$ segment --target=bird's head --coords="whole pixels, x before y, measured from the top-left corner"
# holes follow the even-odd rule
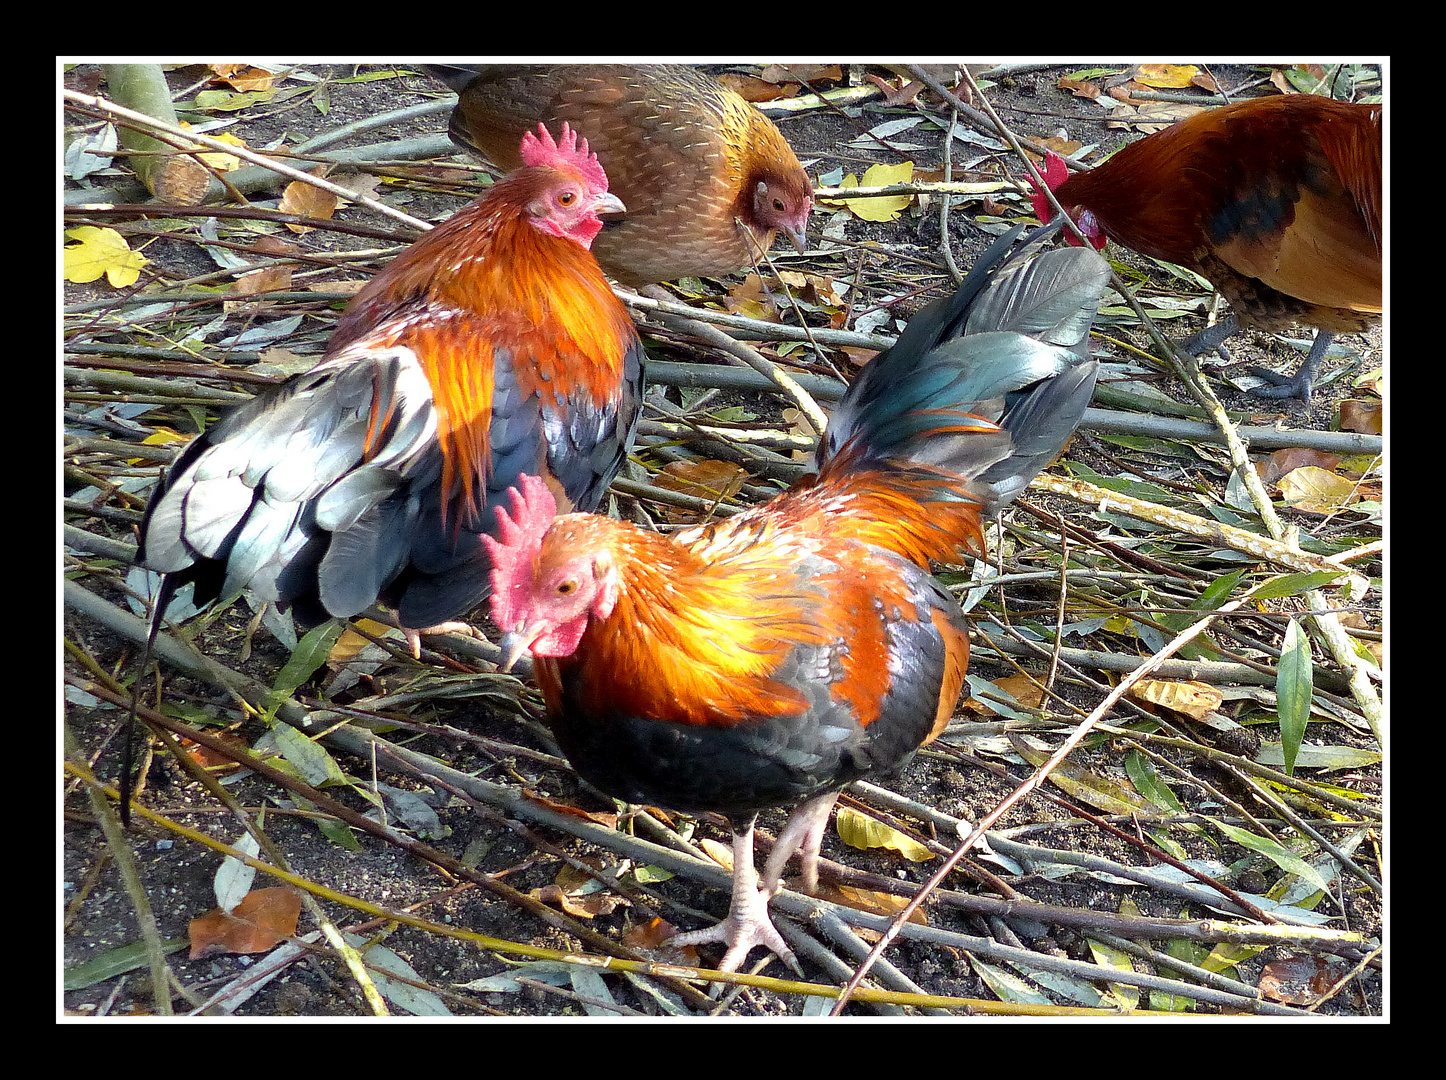
[[[758,180],[755,188],[752,207],[752,216],[755,224],[765,230],[783,232],[800,253],[807,251],[806,228],[813,207],[812,187],[798,181],[795,177],[771,173]]]
[[[556,501],[541,479],[524,474],[510,491],[511,512],[499,505],[497,537],[481,536],[492,563],[491,614],[494,622],[504,633],[502,670],[508,670],[526,650],[538,656],[566,657],[575,651],[592,615],[605,620],[617,602],[617,573],[609,551],[590,539],[588,525],[597,515],[575,514],[556,517]]]
[[[561,141],[555,141],[544,124],[538,124],[538,134],[525,133],[520,150],[524,167],[540,170],[533,178],[534,190],[527,202],[527,213],[532,225],[545,232],[573,241],[588,249],[603,226],[598,215],[622,213],[626,208],[617,197],[609,193],[607,177],[595,154],[590,153],[587,140],[579,137],[564,122]]]
[[[1064,209],[1096,250],[1102,250],[1106,242],[1106,236],[1095,215],[1087,209],[1066,205],[1060,200]],[[1062,157],[1052,152],[1047,152],[1045,162],[1041,174],[1049,190],[1055,193],[1069,179],[1069,171]],[[1031,176],[1030,183],[1034,190],[1030,197],[1033,208],[1041,223],[1047,223],[1054,218],[1054,210],[1044,192]],[[1067,243],[1072,246],[1083,246],[1071,230],[1065,230],[1064,234]]]

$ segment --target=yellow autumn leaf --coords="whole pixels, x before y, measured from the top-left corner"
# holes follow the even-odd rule
[[[366,637],[349,627],[342,633],[333,646],[327,660],[334,665],[343,665],[352,660],[361,650],[372,642]],[[356,625],[372,635],[381,638],[387,637],[389,632],[396,633],[395,628],[372,620],[358,618]]]
[[[1195,681],[1173,680],[1142,680],[1131,689],[1130,696],[1140,700],[1160,705],[1198,720],[1217,710],[1223,701],[1223,696],[1219,690],[1207,684]]]
[[[1351,480],[1316,466],[1305,466],[1291,471],[1280,479],[1279,488],[1285,504],[1293,509],[1315,513],[1330,513],[1340,509],[1359,499],[1356,486]]]
[[[181,434],[167,428],[158,428],[142,440],[143,445],[167,445],[179,443],[184,444],[190,442],[194,436]],[[146,459],[136,458],[129,458],[126,462],[131,465],[139,465],[145,463]]]
[[[733,868],[733,852],[730,846],[709,838],[702,838],[697,841],[699,847],[714,861],[731,872]]]
[[[148,261],[143,255],[130,249],[124,237],[114,229],[92,226],[81,226],[65,231],[64,235],[78,243],[64,246],[63,270],[65,279],[75,283],[88,283],[105,275],[110,285],[117,288],[127,287],[135,283],[139,276],[140,270]]]
[[[239,157],[219,151],[212,151],[200,152],[196,157],[218,171],[233,171],[242,167],[242,162]],[[219,141],[245,148],[245,142],[229,132],[211,133],[211,137]]]
[[[1199,71],[1197,67],[1186,65],[1158,64],[1142,64],[1134,75],[1134,80],[1156,88],[1185,88],[1191,86]]]
[[[867,815],[848,807],[840,807],[836,819],[836,828],[841,839],[850,846],[860,849],[882,848],[893,851],[914,862],[923,862],[935,858],[934,854],[928,848],[895,829]]]
[[[145,445],[165,445],[175,443],[188,443],[194,436],[181,434],[166,428],[158,428],[141,441]]]
[[[894,221],[913,200],[914,196],[908,194],[847,200],[849,210],[861,219],[878,222]],[[861,180],[850,174],[844,178],[841,187],[880,187],[909,182],[913,179],[914,166],[912,160],[896,165],[875,164],[866,171]]]

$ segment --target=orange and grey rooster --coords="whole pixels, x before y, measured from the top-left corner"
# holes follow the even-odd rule
[[[755,265],[780,231],[802,252],[812,203],[812,183],[777,126],[739,95],[696,68],[678,65],[553,65],[423,66],[425,70],[460,95],[449,126],[453,140],[504,169],[514,165],[518,137],[539,122],[567,122],[589,142],[628,211],[607,221],[593,249],[603,269],[625,285],[634,286],[692,276],[721,275]]]
[[[818,472],[761,506],[714,523],[664,535],[598,515],[558,516],[544,484],[526,476],[488,546],[494,579],[492,611],[509,658],[531,650],[557,742],[581,777],[617,799],[689,812],[720,811],[734,823],[734,887],[730,914],[720,926],[675,938],[684,944],[719,939],[728,945],[721,967],[731,971],[758,943],[793,962],[766,909],[792,853],[802,850],[805,886],[813,887],[822,832],[840,787],[897,769],[944,727],[953,712],[967,669],[968,639],[960,605],[930,574],[930,563],[983,553],[981,520],[1006,504],[1063,447],[1091,397],[1096,370],[1085,343],[1108,269],[1094,252],[1062,248],[999,271],[1011,237],[992,248],[955,294],[921,311],[892,348],[869,363],[836,410],[818,454]],[[760,885],[752,854],[753,821],[760,809],[799,805],[773,849]]]
[[[1334,334],[1361,331],[1377,319],[1382,311],[1382,113],[1380,105],[1352,104],[1308,94],[1255,98],[1202,112],[1121,149],[1097,168],[1070,176],[1062,159],[1050,154],[1043,176],[1060,203],[1097,249],[1106,237],[1146,255],[1181,265],[1202,275],[1231,303],[1232,315],[1181,344],[1191,356],[1217,349],[1238,328],[1252,326],[1275,332],[1300,321],[1319,330],[1309,354],[1293,379],[1257,368],[1272,385],[1253,392],[1269,398],[1299,397],[1308,404],[1315,376]],[[1049,221],[1053,210],[1038,190],[1031,196],[1042,221]]]
[[[521,474],[543,476],[563,506],[595,508],[619,467],[635,427],[641,390],[642,347],[634,327],[588,250],[605,214],[623,210],[589,147],[564,126],[560,144],[542,127],[521,140],[521,167],[397,257],[352,299],[320,363],[219,420],[189,445],[152,496],[141,530],[138,564],[165,575],[158,613],[185,582],[194,582],[196,606],[242,590],[292,606],[304,623],[355,615],[381,598],[394,605],[410,635],[468,614],[489,592],[488,570],[477,534],[494,526],[492,508]]]

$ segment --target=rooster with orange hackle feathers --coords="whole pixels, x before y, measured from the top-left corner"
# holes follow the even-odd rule
[[[820,447],[818,472],[767,503],[724,520],[666,535],[596,515],[556,513],[545,483],[525,475],[487,546],[493,571],[492,618],[504,632],[505,662],[530,649],[557,742],[581,777],[615,798],[688,812],[721,811],[734,825],[734,886],[730,914],[719,926],[674,938],[684,944],[718,940],[728,945],[721,967],[732,971],[757,944],[795,962],[766,911],[792,853],[801,851],[805,887],[816,885],[819,843],[838,790],[854,780],[894,771],[947,724],[960,693],[968,661],[968,633],[957,601],[930,574],[930,564],[983,553],[981,522],[1014,497],[1063,446],[1091,397],[1096,367],[1084,346],[1108,268],[1092,251],[1060,249],[1001,270],[998,265],[1017,232],[991,249],[954,296],[936,302],[914,318],[894,346],[868,364],[835,411]],[[799,805],[777,841],[760,882],[752,855],[753,821],[762,808]]]
[[[1348,103],[1312,95],[1296,94],[1252,99],[1204,111],[1122,148],[1096,168],[1070,176],[1063,159],[1050,153],[1042,175],[1059,202],[1098,250],[1110,239],[1149,256],[1181,265],[1202,275],[1231,303],[1232,315],[1181,343],[1191,357],[1217,348],[1240,327],[1279,331],[1299,322],[1318,329],[1307,358],[1292,379],[1258,367],[1254,372],[1273,384],[1251,392],[1269,398],[1299,397],[1308,405],[1315,376],[1335,334],[1361,331],[1379,319],[1382,309],[1382,106]],[[1031,199],[1042,221],[1049,221],[1054,212],[1037,188]]]
[[[449,628],[484,599],[491,585],[478,534],[494,526],[492,508],[522,474],[542,476],[561,505],[588,511],[598,504],[631,442],[640,403],[643,351],[636,330],[589,251],[604,214],[623,210],[595,157],[565,124],[559,142],[542,126],[521,141],[522,166],[395,258],[349,303],[320,363],[222,418],[190,444],[152,495],[142,526],[138,564],[164,575],[151,634],[178,588],[194,581],[197,607],[241,590],[291,606],[303,623],[356,615],[381,598],[394,606],[414,646],[422,629]]]

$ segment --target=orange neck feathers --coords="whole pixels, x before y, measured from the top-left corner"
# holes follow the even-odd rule
[[[463,209],[398,256],[354,298],[328,348],[330,354],[363,340],[372,347],[408,347],[422,366],[432,390],[444,463],[443,490],[461,492],[466,505],[475,511],[490,467],[489,430],[496,359],[511,363],[523,393],[537,394],[548,406],[561,406],[563,396],[585,395],[600,406],[612,403],[620,385],[625,354],[637,343],[634,326],[588,250],[576,242],[543,232],[530,223],[528,207],[539,170],[524,169],[499,181],[484,199]]]

